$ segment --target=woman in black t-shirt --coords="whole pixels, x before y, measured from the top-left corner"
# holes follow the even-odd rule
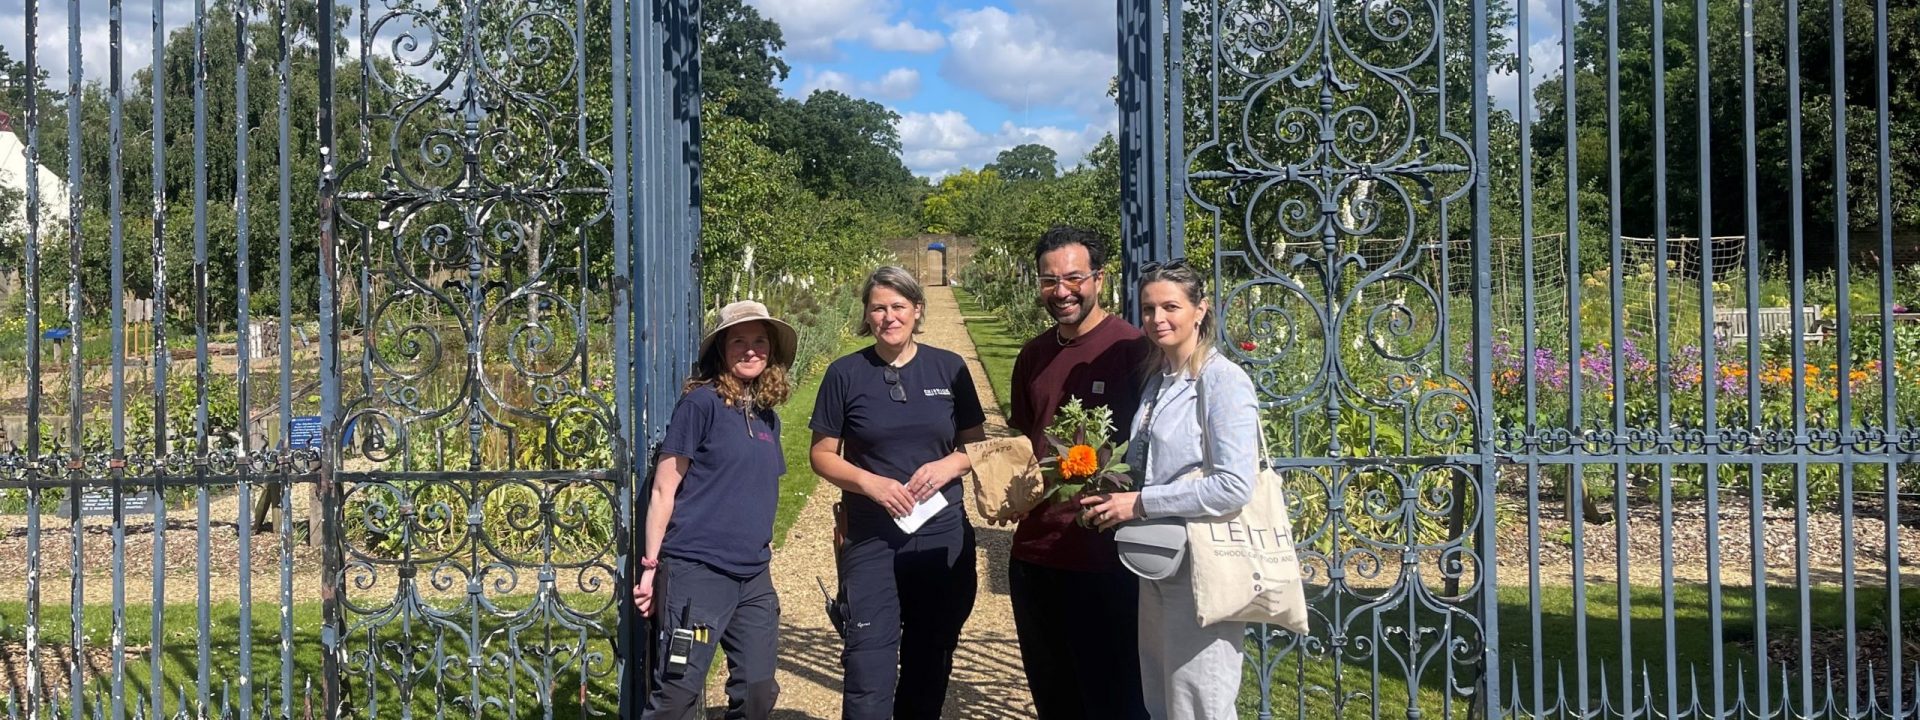
[[[959,634],[973,607],[977,584],[974,532],[962,509],[961,484],[955,481],[971,468],[962,445],[984,439],[984,415],[970,372],[958,354],[915,342],[925,304],[923,289],[904,269],[883,266],[867,279],[862,294],[866,314],[860,334],[873,336],[875,345],[834,361],[824,375],[812,418],[811,464],[816,473],[842,489],[847,523],[846,542],[839,555],[840,578],[848,607],[843,655],[843,716],[846,720],[939,718]]]
[[[639,612],[655,619],[652,639],[658,649],[641,718],[693,719],[717,645],[726,650],[731,672],[726,686],[730,718],[768,718],[779,694],[775,680],[780,606],[768,570],[779,479],[786,471],[776,407],[790,396],[788,373],[796,348],[795,332],[758,302],[740,301],[721,308],[718,325],[704,338],[697,366],[672,414],[653,479],[645,519],[643,573],[632,592]]]

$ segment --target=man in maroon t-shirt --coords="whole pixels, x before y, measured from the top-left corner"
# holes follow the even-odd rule
[[[1038,717],[1044,720],[1075,718],[1147,719],[1141,693],[1137,637],[1138,579],[1120,565],[1112,535],[1075,524],[1080,507],[1072,502],[1045,502],[1021,519],[1014,535],[1008,572],[1011,599],[1023,662]],[[1051,453],[1044,434],[1058,407],[1075,396],[1085,405],[1112,407],[1118,440],[1125,438],[1140,398],[1142,366],[1151,346],[1139,330],[1099,306],[1109,242],[1094,232],[1058,226],[1041,236],[1035,250],[1040,300],[1057,324],[1024,345],[1012,369],[1010,425],[1027,435],[1041,458]]]

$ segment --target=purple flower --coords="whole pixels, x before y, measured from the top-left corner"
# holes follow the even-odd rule
[[[1731,375],[1721,375],[1718,379],[1718,386],[1721,391],[1727,393],[1744,395],[1746,390],[1746,384],[1738,377]]]

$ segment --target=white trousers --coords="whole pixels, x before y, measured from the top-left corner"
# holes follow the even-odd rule
[[[1162,581],[1141,580],[1138,622],[1143,694],[1148,712],[1156,720],[1220,720],[1236,717],[1235,701],[1241,684],[1245,622],[1224,622],[1203,628],[1198,624],[1189,561],[1174,575]]]

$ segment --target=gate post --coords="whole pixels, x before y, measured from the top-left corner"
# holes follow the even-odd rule
[[[1478,463],[1477,478],[1481,537],[1478,544],[1481,603],[1480,620],[1483,646],[1476,704],[1479,718],[1493,718],[1500,707],[1500,683],[1497,561],[1497,532],[1494,497],[1497,480],[1493,375],[1491,363],[1494,331],[1491,306],[1493,287],[1490,228],[1492,200],[1489,187],[1488,162],[1490,155],[1488,82],[1489,56],[1487,3],[1474,3],[1471,11],[1473,157],[1471,183],[1473,220],[1472,239],[1474,305],[1472,373],[1476,404],[1474,451]]]
[[[1120,244],[1122,249],[1121,304],[1127,321],[1139,325],[1138,303],[1134,297],[1142,263],[1171,259],[1176,251],[1167,247],[1165,226],[1161,217],[1161,171],[1165,166],[1165,146],[1159,141],[1163,104],[1162,84],[1164,69],[1159,61],[1162,41],[1157,0],[1117,0],[1119,73],[1117,101],[1120,112],[1118,142],[1120,169]]]
[[[623,474],[622,515],[629,521],[619,534],[620,585],[629,586],[639,574],[652,454],[664,433],[684,377],[694,362],[705,313],[701,290],[700,227],[700,0],[615,0],[614,20],[618,25],[625,2],[625,43],[615,42],[625,54],[615,60],[616,74],[626,69],[626,84],[616,89],[615,104],[625,115],[616,131],[616,221],[616,267],[625,275],[616,282],[627,289],[627,305],[618,310],[631,326],[620,343],[625,377],[618,380],[625,427],[627,473]],[[637,717],[647,686],[648,621],[634,611],[629,593],[620,590],[622,718]]]
[[[322,164],[318,191],[320,368],[322,425],[325,429],[319,454],[320,464],[316,493],[321,522],[317,530],[323,558],[321,647],[322,651],[322,718],[341,718],[345,700],[342,686],[346,632],[342,604],[344,556],[341,535],[340,503],[343,496],[338,478],[342,434],[340,396],[338,250],[337,197],[338,193],[334,122],[334,0],[321,0],[317,3],[318,51],[318,132]]]

